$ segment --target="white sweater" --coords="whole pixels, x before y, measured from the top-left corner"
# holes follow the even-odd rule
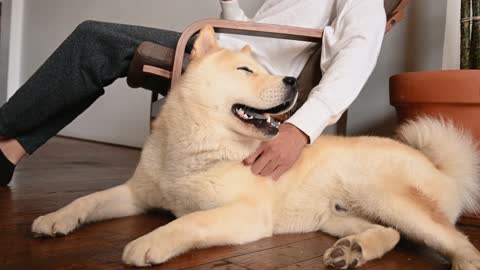
[[[297,127],[309,136],[311,143],[315,140],[327,126],[336,123],[341,115],[351,104],[360,92],[374,68],[380,51],[386,25],[386,17],[383,0],[266,0],[262,6],[252,18],[248,18],[240,7],[237,0],[220,0],[222,8],[221,18],[230,20],[247,21],[303,27],[324,29],[324,33],[321,60],[322,79],[319,85],[314,88],[305,104],[287,121]],[[313,44],[306,42],[222,34],[218,35],[220,46],[231,49],[239,49],[248,43],[252,46],[256,59],[273,74],[293,76],[298,77],[312,52]]]

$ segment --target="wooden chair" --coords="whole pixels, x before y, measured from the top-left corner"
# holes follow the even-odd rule
[[[211,25],[215,28],[216,32],[223,33],[237,34],[314,42],[319,44],[305,66],[298,79],[299,98],[297,108],[301,106],[306,100],[310,91],[318,84],[321,78],[320,63],[321,52],[320,47],[323,35],[322,29],[314,29],[286,26],[214,19],[204,19],[191,24],[182,34],[175,50],[149,42],[142,43],[137,50],[131,63],[127,78],[128,85],[135,89],[141,87],[152,91],[151,117],[156,116],[160,102],[159,95],[165,96],[170,88],[178,79],[189,58],[185,51],[188,41],[206,25]],[[404,10],[409,0],[384,0],[387,17],[387,23],[386,32],[390,31],[404,16]],[[346,135],[347,112],[346,111],[334,127],[334,133],[341,135]],[[281,118],[287,119],[288,115]]]

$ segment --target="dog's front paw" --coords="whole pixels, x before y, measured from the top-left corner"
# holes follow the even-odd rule
[[[365,259],[363,258],[361,245],[355,241],[352,237],[347,237],[341,239],[335,243],[333,247],[327,250],[324,254],[324,261],[325,265],[329,265],[341,269],[345,269],[357,267],[365,263]]]
[[[166,261],[175,255],[172,247],[172,243],[169,244],[158,239],[150,235],[146,235],[129,243],[125,248],[123,252],[122,259],[125,264],[139,267],[150,266],[160,264]]]
[[[62,210],[38,217],[33,223],[31,229],[34,237],[44,237],[48,236],[52,237],[59,236],[64,236],[68,234],[78,227],[82,222],[81,218],[71,213],[66,212]]]

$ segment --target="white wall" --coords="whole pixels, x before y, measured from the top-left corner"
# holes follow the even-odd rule
[[[396,125],[395,111],[389,101],[389,78],[393,75],[408,71],[442,70],[444,46],[447,0],[414,0],[409,3],[406,18],[390,32],[386,35],[379,60],[373,73],[360,95],[349,110],[348,134],[370,134],[391,135]]]
[[[443,55],[443,70],[460,69],[460,39],[461,33],[460,28],[461,6],[461,2],[457,0],[448,0],[447,11],[446,23],[445,34],[445,41]]]
[[[194,0],[172,1],[144,0],[140,1],[124,0],[89,0],[75,1],[53,0],[25,0],[24,32],[22,74],[22,81],[26,80],[46,59],[54,50],[71,32],[79,23],[88,19],[146,26],[180,31],[193,22],[199,19],[209,17],[218,17],[220,11],[218,0]],[[141,146],[148,133],[149,127],[148,116],[150,103],[150,92],[138,89],[131,89],[126,85],[125,80],[121,79],[106,89],[106,94],[102,97],[85,113],[60,133],[64,135],[132,146]],[[242,1],[242,5],[250,13],[256,10],[262,1]]]
[[[23,34],[23,24],[24,0],[0,0],[3,4],[2,11],[1,25],[0,50],[0,104],[7,100],[5,99],[11,96],[20,85],[21,77],[22,40]]]
[[[0,105],[6,101],[6,97],[8,82],[8,58],[9,54],[8,50],[9,46],[8,42],[9,38],[9,32],[10,25],[9,27],[10,16],[7,16],[7,6],[6,1],[0,0],[0,4],[2,4],[2,8],[0,20]]]

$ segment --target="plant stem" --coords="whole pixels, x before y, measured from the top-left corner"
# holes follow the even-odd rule
[[[473,0],[472,5],[472,15],[474,19],[473,18],[472,25],[472,29],[470,51],[470,68],[475,69],[480,69],[480,21],[478,18],[480,15],[480,0]]]
[[[469,69],[471,66],[470,54],[471,38],[471,20],[472,15],[471,10],[471,0],[462,0],[461,3],[461,69]],[[473,0],[476,1],[478,0]]]

